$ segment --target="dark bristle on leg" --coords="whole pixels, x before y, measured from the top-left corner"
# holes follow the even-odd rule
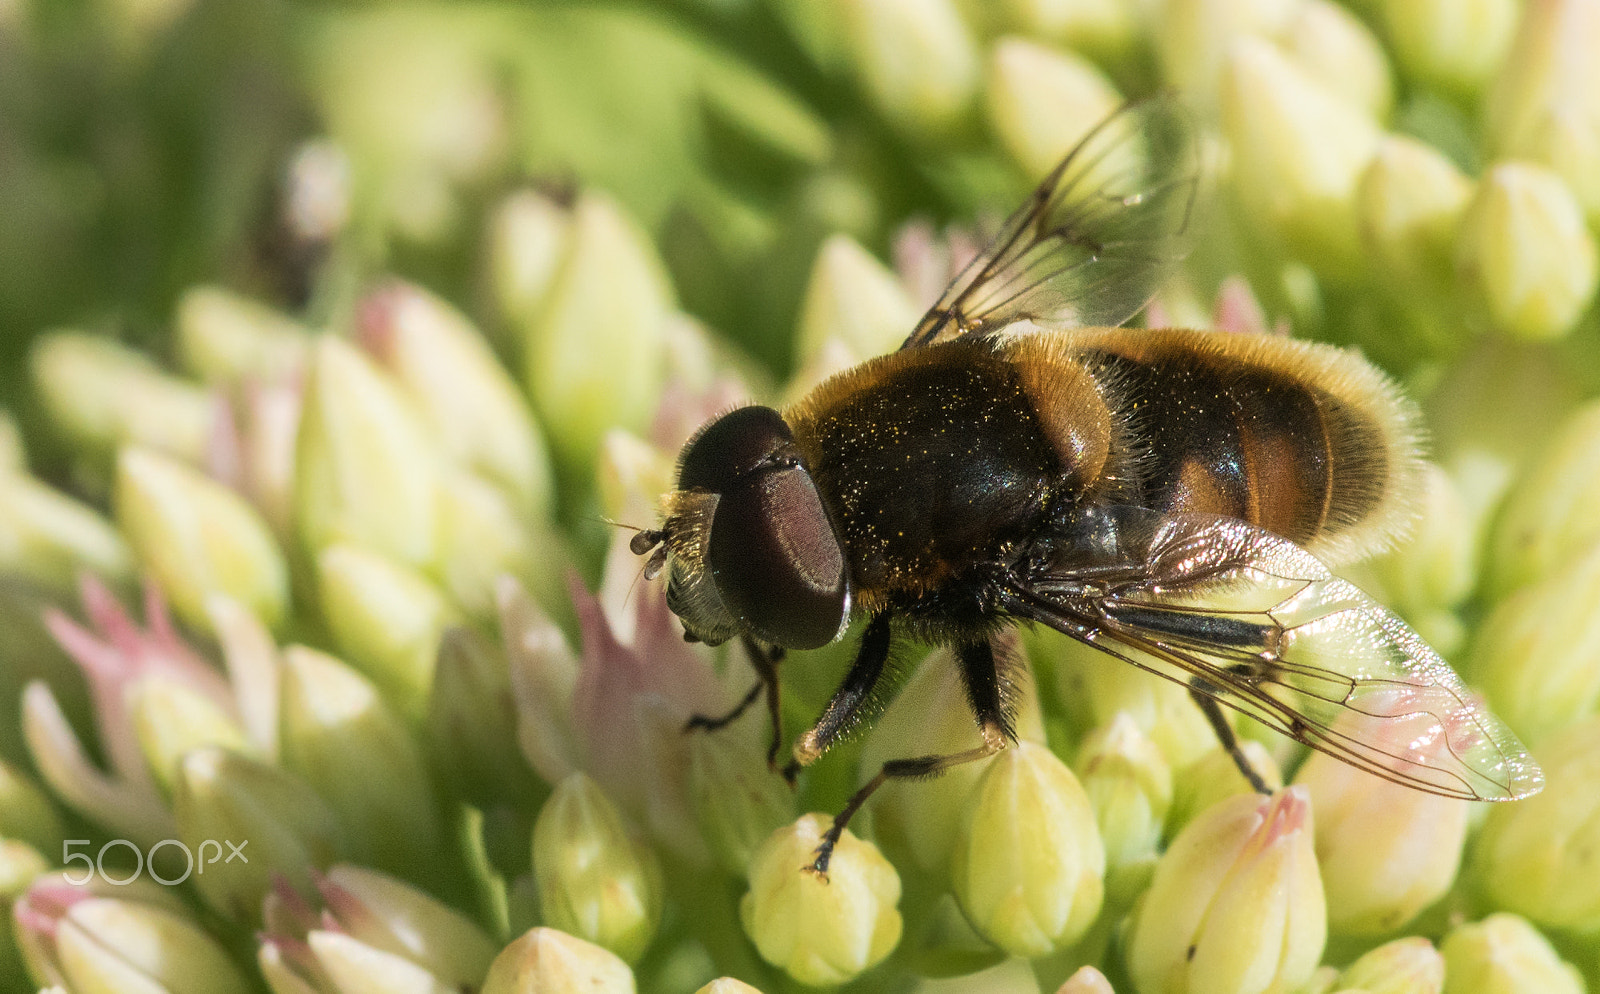
[[[1192,698],[1203,712],[1222,745],[1228,752],[1236,766],[1255,792],[1270,795],[1273,791],[1251,764],[1241,748],[1237,737],[1221,707],[1215,700],[1192,686],[1190,692]]]

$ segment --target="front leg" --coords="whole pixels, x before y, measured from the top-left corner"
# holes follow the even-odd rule
[[[809,765],[830,749],[855,722],[881,676],[888,657],[891,640],[891,626],[888,614],[880,614],[873,617],[864,634],[856,659],[814,726],[800,737],[793,750],[793,762],[785,773],[790,775],[799,768]]]

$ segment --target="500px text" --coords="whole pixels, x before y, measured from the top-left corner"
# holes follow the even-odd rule
[[[130,884],[148,869],[149,875],[157,883],[170,886],[181,884],[193,873],[203,874],[207,866],[218,862],[231,863],[237,858],[245,863],[250,862],[243,851],[248,844],[248,839],[235,844],[232,840],[203,840],[198,847],[198,856],[182,841],[171,839],[159,840],[146,852],[127,839],[114,839],[104,843],[93,858],[86,852],[75,852],[72,847],[92,845],[90,839],[63,839],[63,862],[66,880],[73,885],[87,884],[97,875],[108,884],[119,886]],[[157,854],[165,848],[172,848],[182,852],[185,865],[181,875],[163,878],[154,866]],[[133,854],[135,862],[132,872],[120,878],[107,872],[105,861],[108,852],[113,852],[120,847],[125,847]],[[74,876],[73,862],[82,859],[85,865],[81,875]],[[228,851],[224,859],[224,845]]]

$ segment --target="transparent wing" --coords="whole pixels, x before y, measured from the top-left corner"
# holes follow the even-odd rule
[[[1531,795],[1543,787],[1542,771],[1510,730],[1483,707],[1444,660],[1401,620],[1293,543],[1235,519],[1203,515],[1162,516],[1132,508],[1111,510],[1099,561],[1060,568],[1045,565],[1019,593],[1019,613],[1068,633],[1132,664],[1188,685],[1322,752],[1397,783],[1439,795],[1478,800],[1511,800]]]
[[[996,329],[1025,318],[1046,327],[1117,326],[1132,317],[1150,300],[1171,266],[1183,258],[1191,214],[1199,185],[1200,167],[1194,121],[1173,97],[1160,96],[1128,104],[1094,128],[1039,185],[984,251],[961,272],[901,347],[911,348]]]

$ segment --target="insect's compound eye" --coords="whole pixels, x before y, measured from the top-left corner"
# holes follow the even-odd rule
[[[811,478],[799,464],[762,469],[743,476],[722,492],[713,517],[707,560],[716,586],[728,608],[761,640],[796,649],[817,648],[833,640],[842,630],[850,609],[847,575],[842,551]]]
[[[777,411],[764,406],[748,406],[726,413],[697,433],[684,448],[679,465],[679,489],[684,490],[698,489],[721,494],[739,478],[771,459],[772,455],[793,441],[792,433]]]

